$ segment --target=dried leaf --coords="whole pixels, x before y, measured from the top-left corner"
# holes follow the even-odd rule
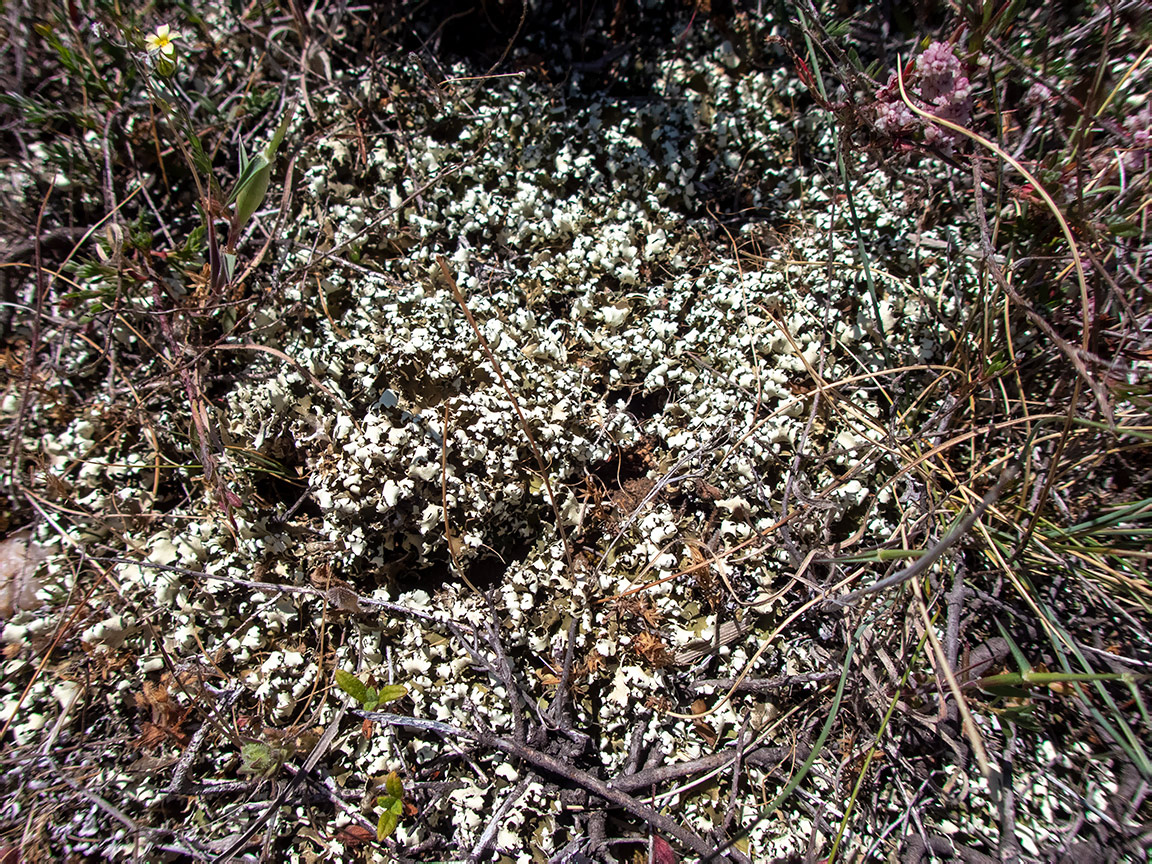
[[[714,746],[718,738],[717,734],[710,724],[703,720],[698,718],[692,722],[696,730],[705,740],[710,746]],[[692,703],[691,708],[694,714],[702,714],[708,711],[709,705],[704,699],[697,699]]]
[[[354,847],[368,843],[375,839],[375,834],[369,829],[359,825],[349,824],[341,828],[336,832],[335,839],[349,846]]]
[[[144,681],[140,692],[132,694],[138,710],[150,713],[150,721],[141,722],[141,734],[134,744],[138,748],[145,749],[163,743],[173,741],[182,746],[187,743],[189,737],[182,728],[190,712],[189,708],[182,706],[170,698],[169,690],[170,676],[165,674],[158,683]]]
[[[667,842],[662,838],[658,836],[653,836],[652,849],[651,864],[678,864],[678,857]]]
[[[30,540],[31,533],[24,530],[0,542],[0,619],[7,619],[16,611],[38,609],[42,603],[36,596],[42,586],[35,578],[35,572],[46,556],[42,549]]]
[[[364,611],[360,604],[358,595],[343,584],[337,584],[328,589],[326,596],[329,603],[341,611],[358,614]]]
[[[642,630],[636,637],[634,643],[637,650],[653,668],[660,668],[670,665],[672,658],[663,642],[658,636]]]

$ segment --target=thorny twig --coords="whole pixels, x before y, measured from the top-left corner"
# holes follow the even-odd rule
[[[805,683],[818,683],[838,677],[839,671],[826,671],[794,675],[788,675],[770,679],[762,679],[748,678],[738,681],[732,678],[717,678],[694,681],[689,687],[689,692],[698,693],[711,688],[727,689],[733,687],[735,692],[765,693]]]
[[[743,760],[749,734],[749,715],[746,713],[737,736],[735,751],[735,758],[732,764],[732,774],[730,792],[722,824],[715,835],[721,838],[727,837],[739,806],[738,794],[743,771]]]
[[[635,772],[621,775],[611,781],[613,787],[630,792],[646,789],[686,777],[707,774],[724,769],[735,762],[735,755],[728,750],[695,759],[667,765],[657,765]],[[744,751],[743,762],[774,771],[780,770],[787,764],[807,758],[811,748],[784,746],[760,747]]]
[[[212,723],[204,722],[198,728],[185,748],[173,771],[172,777],[167,790],[168,796],[183,794],[187,786],[187,775],[192,765],[198,757],[200,750],[207,739],[208,732],[215,727]],[[227,691],[219,697],[214,710],[227,712],[245,690],[241,687],[237,687]]]
[[[344,583],[335,583],[326,590],[310,586],[273,583],[242,579],[208,572],[148,561],[111,556],[88,556],[90,560],[99,562],[123,564],[149,568],[199,579],[209,579],[273,594],[298,594],[322,598],[332,606],[345,612],[364,613],[366,607],[375,608],[422,620],[428,623],[472,632],[472,627],[455,623],[447,625],[436,616],[387,601],[382,601],[357,593]]]

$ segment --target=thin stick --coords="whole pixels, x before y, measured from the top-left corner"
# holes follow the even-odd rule
[[[469,588],[477,595],[484,596],[478,589],[468,576],[463,567],[458,554],[458,541],[452,533],[450,522],[447,497],[447,447],[449,427],[450,409],[449,402],[445,399],[442,436],[441,459],[441,478],[442,482],[441,501],[445,540],[450,558],[457,572]]]
[[[925,628],[925,632],[932,650],[931,656],[935,658],[938,671],[945,680],[961,715],[963,728],[982,774],[995,794],[991,765],[977,725],[968,707],[959,683],[947,660],[944,650],[935,633],[932,620],[929,615],[918,583],[913,583],[913,589],[916,593],[916,605]]]
[[[977,521],[996,501],[1007,484],[1013,480],[1021,471],[1020,461],[1013,460],[1006,465],[997,481],[971,513],[962,519],[930,550],[919,558],[911,565],[873,584],[830,600],[830,604],[843,606],[863,596],[900,585],[925,573],[947,551],[966,535]]]

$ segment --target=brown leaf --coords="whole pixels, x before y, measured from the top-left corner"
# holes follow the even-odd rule
[[[348,824],[339,829],[336,833],[335,839],[345,844],[353,847],[372,842],[376,839],[376,834],[374,830],[355,824]]]
[[[326,593],[326,597],[329,603],[341,611],[358,614],[364,611],[360,604],[358,595],[343,583],[333,584]]]
[[[141,733],[138,737],[132,744],[135,748],[143,750],[158,746],[166,741],[168,737],[164,729],[150,722],[144,722],[141,727]]]
[[[678,864],[678,857],[667,842],[662,838],[654,835],[652,845],[652,854],[650,864]]]
[[[145,680],[140,691],[132,695],[138,710],[149,712],[151,720],[141,723],[141,735],[134,743],[137,748],[144,748],[155,746],[170,739],[181,746],[186,745],[189,737],[182,728],[191,710],[170,699],[168,684],[170,677],[166,673],[157,684]]]
[[[46,556],[39,546],[30,540],[30,532],[24,530],[0,542],[0,619],[7,619],[16,611],[38,609],[42,603],[35,595],[42,587],[35,577],[36,571]]]
[[[713,728],[706,722],[701,717],[693,721],[694,727],[710,746],[714,746],[717,739],[717,735]],[[691,706],[693,714],[704,714],[708,709],[708,703],[702,699],[696,699]]]

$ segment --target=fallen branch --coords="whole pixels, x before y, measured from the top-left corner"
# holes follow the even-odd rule
[[[471,741],[483,748],[498,750],[523,761],[540,771],[559,777],[586,790],[642,819],[656,832],[672,837],[702,857],[711,857],[715,851],[712,845],[702,837],[618,788],[536,749],[509,739],[483,732],[474,732],[435,721],[381,712],[353,711],[356,715],[383,725],[418,729],[435,732]]]

